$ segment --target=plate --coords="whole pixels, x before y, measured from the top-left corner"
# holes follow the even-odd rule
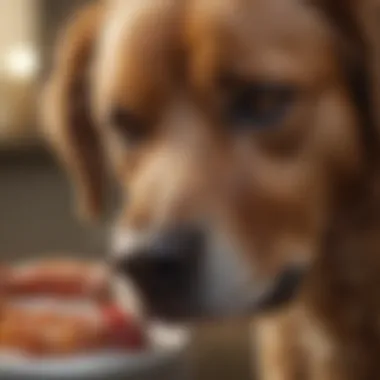
[[[14,353],[6,353],[0,354],[0,379],[19,380],[54,380],[58,379],[83,380],[112,379],[116,378],[131,379],[149,378],[156,379],[154,375],[156,371],[164,367],[169,371],[178,373],[181,367],[185,366],[187,349],[190,341],[190,334],[188,329],[183,327],[168,327],[157,324],[150,328],[149,335],[152,345],[148,351],[139,353],[104,352],[90,355],[80,355],[70,358],[33,359],[21,356]]]

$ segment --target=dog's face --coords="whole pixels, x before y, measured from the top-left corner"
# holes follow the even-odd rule
[[[175,317],[204,314],[217,316],[242,312],[292,296],[298,274],[307,268],[317,254],[334,211],[334,203],[340,186],[355,177],[361,168],[362,158],[358,117],[335,53],[329,27],[315,8],[297,0],[157,0],[112,0],[85,11],[66,38],[66,64],[59,63],[47,92],[49,124],[57,127],[50,133],[79,183],[83,193],[96,201],[96,179],[101,169],[97,168],[98,156],[94,157],[95,140],[99,141],[109,165],[114,171],[123,198],[112,233],[112,259],[121,275],[133,280],[144,297],[151,312],[162,316]],[[74,85],[85,69],[88,73],[88,92],[92,111],[90,119],[80,106],[70,113]],[[67,127],[72,119],[87,126]],[[80,53],[91,48],[84,59]],[[91,139],[86,136],[91,126]]]

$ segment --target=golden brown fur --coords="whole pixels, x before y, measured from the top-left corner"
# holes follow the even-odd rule
[[[379,87],[380,38],[376,38],[377,24],[374,18],[378,11],[374,1],[338,2],[282,0],[193,0],[131,1],[130,5],[123,1],[99,2],[79,13],[61,40],[55,67],[45,95],[44,110],[48,134],[79,187],[79,202],[85,214],[96,217],[100,210],[103,165],[101,155],[105,156],[129,202],[120,207],[119,228],[140,231],[199,218],[206,212],[223,221],[223,228],[233,239],[237,251],[260,280],[270,280],[291,262],[313,263],[299,297],[289,309],[255,322],[262,350],[260,371],[263,379],[380,379],[380,312],[379,197],[377,159],[377,102]],[[229,105],[230,76],[244,82],[267,80],[289,83],[299,89],[297,98],[281,126],[264,132],[256,130],[242,138],[225,132],[222,111]],[[140,120],[146,140],[138,146],[126,149],[121,132],[110,127],[109,118],[115,108],[128,109]],[[368,114],[352,99],[351,76],[367,72],[372,84],[366,103]],[[136,10],[133,20],[122,11],[128,6]],[[128,22],[132,23],[127,31],[115,30]]]

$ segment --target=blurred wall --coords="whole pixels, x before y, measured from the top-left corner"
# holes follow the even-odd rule
[[[36,112],[39,93],[38,86],[39,74],[48,71],[57,34],[65,20],[69,18],[76,7],[84,4],[86,0],[0,0],[0,231],[0,258],[20,258],[66,251],[83,255],[95,255],[104,254],[105,229],[95,226],[85,226],[76,221],[70,184],[61,168],[56,163],[54,157],[45,150],[42,142],[38,140]]]
[[[77,8],[89,2],[89,0],[0,0],[0,143],[12,144],[27,140],[32,140],[38,138],[38,132],[36,120],[38,107],[39,85],[40,78],[44,78],[49,70],[58,33]]]
[[[104,255],[107,229],[100,226],[93,226],[81,224],[76,218],[71,186],[65,175],[48,153],[41,151],[26,151],[22,152],[0,152],[0,259],[12,259],[29,258],[35,256],[49,256],[57,254],[71,254],[89,257]]]
[[[36,0],[0,0],[0,55],[1,59],[0,70],[0,138],[4,141],[9,141],[24,135],[29,135],[34,127],[35,109],[36,74],[40,63],[38,38],[39,30],[39,13]]]
[[[38,8],[34,0],[0,0],[0,54],[3,54],[5,50],[8,50],[14,46],[18,46],[21,44],[35,44],[38,32],[38,23],[36,23],[38,16]]]

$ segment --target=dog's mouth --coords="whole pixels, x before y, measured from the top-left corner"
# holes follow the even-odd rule
[[[251,312],[256,313],[265,312],[277,309],[287,305],[295,298],[297,294],[305,276],[305,269],[300,267],[293,267],[285,270],[277,277],[271,290],[252,305]]]
[[[115,279],[114,284],[115,293],[119,304],[121,305],[131,313],[137,314],[139,318],[145,318],[163,323],[174,324],[187,324],[196,321],[224,320],[236,317],[247,316],[274,311],[283,307],[291,303],[298,293],[305,276],[305,268],[292,267],[283,271],[277,276],[272,285],[255,297],[225,308],[221,307],[215,308],[207,305],[201,295],[202,289],[193,288],[191,294],[174,295],[166,298],[162,296],[155,298],[154,294],[146,294],[126,277],[118,275]]]

